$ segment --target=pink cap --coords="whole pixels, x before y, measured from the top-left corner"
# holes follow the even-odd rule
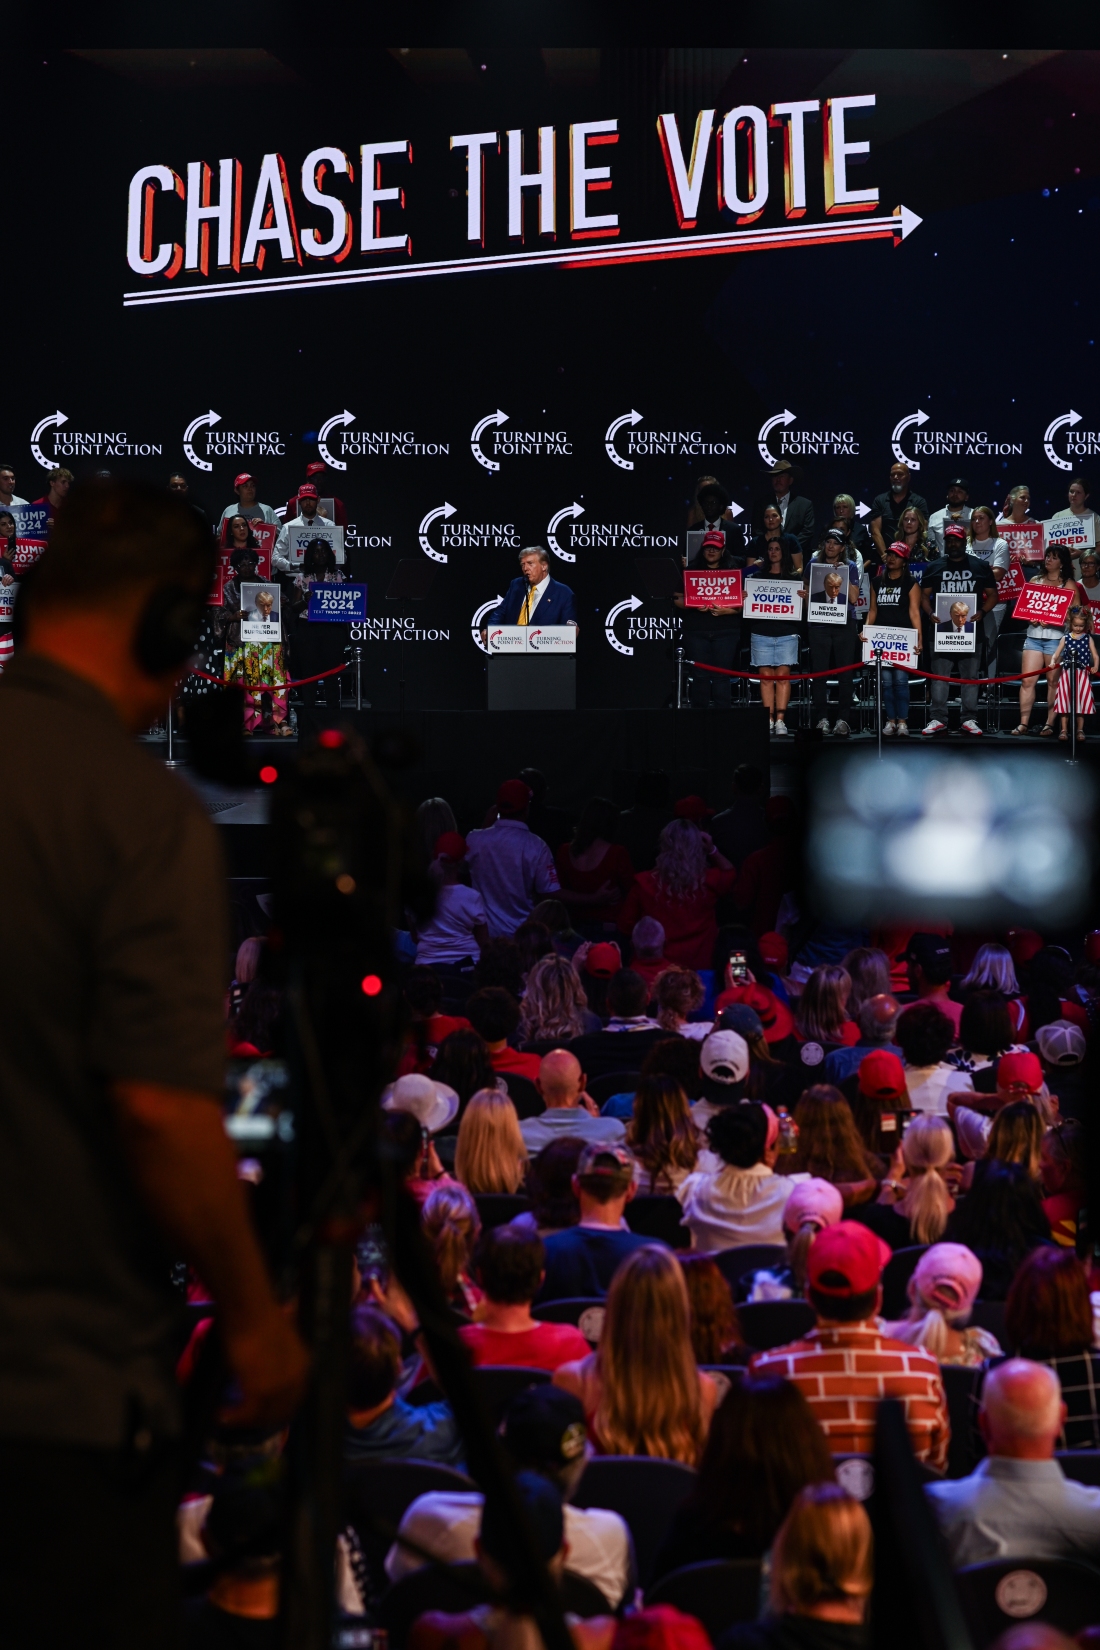
[[[843,1217],[843,1197],[835,1185],[816,1177],[796,1183],[784,1209],[783,1223],[787,1232],[794,1233],[807,1224],[813,1224],[817,1230],[836,1225]]]
[[[951,1242],[934,1244],[921,1256],[913,1275],[914,1292],[925,1305],[952,1313],[970,1309],[977,1297],[982,1283],[983,1269],[978,1257],[966,1246]]]

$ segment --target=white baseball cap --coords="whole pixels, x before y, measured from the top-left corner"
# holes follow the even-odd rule
[[[750,1060],[748,1046],[742,1036],[735,1031],[721,1030],[707,1036],[701,1046],[700,1060],[701,1070],[705,1076],[718,1083],[731,1085],[744,1079],[748,1075]]]
[[[1036,1041],[1041,1056],[1047,1065],[1057,1065],[1066,1066],[1078,1064],[1084,1059],[1086,1051],[1086,1038],[1079,1026],[1068,1020],[1057,1020],[1040,1027],[1036,1034]]]

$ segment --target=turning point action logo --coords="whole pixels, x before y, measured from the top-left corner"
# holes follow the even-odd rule
[[[690,457],[735,455],[736,442],[704,440],[701,430],[639,430],[635,427],[644,423],[644,415],[633,409],[612,421],[605,432],[604,443],[607,456],[617,467],[629,471],[634,470],[634,459],[645,457]],[[625,457],[619,447],[620,442],[625,446]]]
[[[679,549],[679,537],[675,534],[655,534],[646,532],[642,523],[585,523],[578,525],[578,518],[585,514],[585,506],[575,501],[556,512],[550,519],[546,531],[546,542],[549,549],[564,562],[575,563],[577,549],[626,549],[639,550],[660,548]],[[559,537],[565,538],[570,548],[565,548]],[[568,528],[562,525],[572,518]],[[735,513],[740,513],[740,507],[734,506]]]
[[[931,416],[919,409],[902,417],[894,427],[891,438],[891,449],[896,461],[906,464],[912,471],[919,471],[923,458],[977,456],[1021,456],[1023,449],[1022,443],[1000,442],[993,440],[986,430],[957,430],[925,429]]]
[[[286,449],[285,438],[278,432],[215,430],[222,420],[222,415],[211,409],[192,420],[186,427],[183,438],[183,450],[189,462],[198,469],[208,473],[213,470],[212,458],[235,458],[284,457]]]
[[[432,442],[419,439],[413,431],[352,429],[357,415],[346,409],[326,420],[318,430],[317,445],[320,458],[333,470],[347,471],[347,457],[396,457],[447,456],[450,452],[450,442]]]
[[[1075,427],[1081,423],[1082,415],[1071,409],[1068,413],[1058,416],[1049,423],[1044,434],[1044,452],[1049,461],[1062,471],[1069,472],[1077,467],[1077,461],[1083,458],[1096,456],[1100,451],[1100,430],[1080,430]],[[1067,458],[1060,457],[1053,444],[1054,436],[1063,428],[1066,432],[1063,438]]]
[[[535,430],[519,431],[502,429],[510,420],[510,415],[499,409],[477,421],[470,433],[470,449],[475,460],[489,472],[499,472],[501,466],[499,460],[506,457],[527,457],[572,456],[572,443],[565,430],[551,431]]]
[[[425,514],[418,527],[419,543],[424,554],[437,563],[446,564],[449,559],[446,550],[469,549],[521,549],[521,541],[514,523],[460,523],[449,525],[450,519],[458,513],[456,507],[446,501]],[[436,520],[442,520],[441,549],[437,550],[428,536],[428,530]]]
[[[660,642],[667,643],[678,639],[680,632],[680,621],[678,617],[638,617],[637,613],[644,603],[633,594],[616,603],[609,610],[604,621],[606,639],[614,650],[626,656],[634,656],[633,642]],[[627,643],[620,640],[615,628],[623,612],[627,612]]]
[[[69,422],[68,415],[59,409],[36,423],[31,432],[30,445],[32,455],[41,467],[47,470],[59,469],[66,459],[150,456],[162,456],[162,444],[132,441],[126,431],[82,431],[63,429]],[[45,450],[47,441],[51,450]]]

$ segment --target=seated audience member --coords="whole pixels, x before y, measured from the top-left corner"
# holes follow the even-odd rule
[[[874,1233],[860,1223],[844,1221],[819,1233],[810,1248],[807,1265],[807,1294],[817,1316],[817,1327],[792,1345],[758,1354],[751,1364],[752,1373],[791,1380],[805,1394],[833,1453],[870,1454],[873,1448],[877,1402],[883,1397],[897,1397],[904,1409],[912,1448],[917,1459],[940,1471],[945,1467],[950,1434],[945,1397],[936,1361],[929,1354],[885,1335],[878,1321],[882,1301],[881,1272],[891,1252]]]
[[[858,1013],[865,1003],[875,997],[891,995],[891,975],[890,960],[884,951],[876,947],[860,946],[849,951],[842,960],[842,965],[848,973],[852,983],[847,1006],[848,1015],[858,1021]]]
[[[1089,1027],[1089,1017],[1084,1007],[1076,997],[1073,964],[1068,952],[1061,946],[1045,945],[1031,958],[1027,966],[1026,1018],[1022,1036],[1035,1037],[1040,1028],[1057,1020],[1069,1020],[1087,1034]]]
[[[1061,1246],[1072,1248],[1076,1245],[1079,1215],[1086,1203],[1086,1185],[1085,1132],[1083,1123],[1075,1119],[1067,1119],[1057,1123],[1043,1135],[1041,1146],[1041,1187],[1043,1194],[1043,1211],[1049,1221],[1053,1240]]]
[[[952,1092],[973,1087],[969,1074],[956,1069],[946,1057],[955,1037],[954,1025],[936,1002],[918,1002],[903,1010],[897,1021],[895,1039],[905,1061],[909,1105],[912,1110],[944,1116],[948,1114],[947,1096]]]
[[[506,780],[498,789],[494,822],[467,835],[467,856],[473,888],[480,894],[486,914],[488,932],[491,937],[509,936],[530,916],[537,899],[559,892],[559,881],[548,846],[529,830],[527,819],[532,793],[521,780]]]
[[[898,1114],[908,1115],[909,1109],[904,1067],[899,1056],[886,1048],[864,1055],[854,1075],[844,1080],[840,1087],[848,1100],[859,1135],[868,1150],[878,1156],[893,1157],[902,1134],[902,1121]]]
[[[955,1568],[997,1559],[1042,1560],[1074,1558],[1094,1563],[1100,1558],[1100,1490],[1066,1478],[1054,1455],[1066,1413],[1061,1390],[1051,1369],[1014,1357],[992,1368],[983,1385],[978,1422],[988,1453],[970,1476],[924,1486]]]
[[[920,1258],[908,1285],[909,1311],[903,1319],[883,1324],[885,1332],[894,1338],[924,1348],[940,1363],[976,1367],[988,1358],[1000,1356],[1001,1348],[993,1334],[968,1322],[983,1281],[981,1263],[972,1252],[960,1244],[934,1242]]]
[[[690,1102],[695,1103],[701,1095],[704,1080],[701,1069],[700,1046],[691,1039],[673,1037],[662,1039],[644,1058],[639,1073],[640,1077],[663,1075],[672,1076],[683,1088]]]
[[[951,961],[951,947],[949,939],[942,935],[924,932],[914,932],[910,937],[905,955],[910,989],[917,1002],[933,1002],[951,1021],[953,1043],[957,1037],[963,1004],[950,996]]]
[[[537,1298],[540,1302],[568,1298],[593,1298],[605,1295],[620,1263],[651,1240],[630,1231],[623,1219],[626,1206],[634,1196],[634,1160],[624,1147],[609,1143],[590,1142],[583,1148],[572,1183],[580,1208],[579,1223],[546,1238],[546,1276]]]
[[[697,1363],[701,1366],[716,1364],[742,1365],[747,1363],[751,1354],[744,1345],[730,1287],[713,1257],[702,1254],[679,1254],[679,1259],[689,1298],[692,1349]]]
[[[640,1168],[638,1188],[640,1193],[673,1195],[686,1177],[697,1168],[700,1156],[700,1139],[683,1090],[673,1077],[639,1077],[633,1100],[633,1118],[627,1129],[626,1142]]]
[[[949,1053],[948,1059],[957,1069],[970,1073],[975,1090],[987,1090],[992,1079],[992,1069],[998,1058],[1009,1051],[1022,1051],[1025,1045],[1013,1043],[1014,1033],[1007,1002],[997,993],[982,988],[969,993],[964,1002],[959,1028],[959,1046]]]
[[[441,1043],[429,1075],[434,1082],[446,1086],[457,1095],[460,1107],[465,1107],[474,1094],[482,1089],[498,1087],[505,1092],[505,1082],[503,1077],[498,1078],[490,1059],[484,1039],[471,1027],[450,1033]]]
[[[421,1217],[422,1228],[431,1245],[444,1291],[452,1309],[471,1317],[481,1304],[481,1292],[469,1275],[470,1262],[480,1233],[480,1219],[473,1199],[465,1187],[452,1180],[433,1189],[423,1205]]]
[[[1032,1249],[1050,1242],[1050,1228],[1041,1204],[1038,1187],[1022,1166],[986,1159],[976,1164],[972,1185],[951,1214],[943,1236],[949,1241],[963,1243],[977,1255],[983,1267],[983,1297],[988,1300],[1004,1300],[1020,1263]]]
[[[565,1135],[576,1135],[589,1142],[621,1143],[625,1135],[624,1125],[618,1119],[597,1115],[585,1091],[586,1076],[574,1052],[558,1048],[544,1055],[539,1063],[536,1085],[547,1109],[537,1116],[520,1121],[520,1131],[529,1154],[533,1159],[550,1142]]]
[[[591,1077],[596,1077],[622,1070],[638,1070],[645,1054],[668,1033],[645,1013],[650,990],[643,980],[630,969],[621,969],[608,984],[606,1003],[610,1016],[603,1030],[585,1034],[573,1040],[570,1047]]]
[[[802,1069],[773,1054],[774,1042],[769,1039],[772,1028],[765,1025],[756,1007],[750,1006],[754,997],[771,997],[771,993],[754,986],[746,987],[746,1000],[730,1003],[721,1010],[716,1029],[734,1032],[743,1038],[749,1054],[749,1070],[744,1086],[744,1098],[792,1110],[802,1089]],[[772,998],[773,1003],[790,1017],[786,1006]]]
[[[1034,1105],[1028,1101],[1015,1101],[1000,1109],[992,1118],[985,1156],[1007,1163],[1018,1163],[1025,1167],[1033,1180],[1040,1179],[1041,1145],[1044,1129],[1042,1120]]]
[[[824,1179],[838,1186],[847,1204],[865,1202],[876,1193],[882,1171],[878,1160],[868,1152],[857,1131],[849,1104],[837,1089],[825,1082],[806,1088],[797,1103],[793,1116],[799,1132],[795,1151],[786,1155],[783,1167],[789,1173],[803,1173]]]
[[[1036,1047],[1042,1063],[1044,1082],[1058,1094],[1060,1116],[1065,1117],[1081,1116],[1088,1102],[1089,1088],[1084,1062],[1087,1049],[1086,1037],[1079,1025],[1067,1020],[1056,1020],[1040,1027],[1035,1036]]]
[[[697,1369],[692,1350],[687,1289],[677,1259],[663,1246],[644,1242],[621,1263],[610,1284],[603,1330],[596,1350],[579,1362],[564,1364],[555,1373],[553,1382],[581,1399],[592,1444],[599,1454],[660,1456],[695,1466],[699,1462],[719,1393],[713,1378]]]
[[[768,1552],[796,1496],[806,1484],[833,1480],[835,1467],[824,1436],[801,1392],[789,1382],[749,1376],[733,1384],[715,1413],[694,1487],[676,1510],[653,1565],[655,1578],[688,1565],[710,1560],[756,1558]]]
[[[510,1047],[508,1040],[519,1024],[520,1012],[518,1003],[510,993],[498,986],[477,990],[465,1005],[468,1020],[484,1041],[493,1070],[498,1073],[514,1073],[535,1082],[539,1072],[539,1057]]]
[[[527,1172],[528,1156],[515,1108],[508,1096],[495,1089],[483,1089],[471,1098],[459,1126],[455,1156],[455,1176],[472,1194],[516,1194]]]
[[[527,1179],[527,1191],[531,1204],[530,1210],[516,1217],[512,1224],[526,1226],[544,1239],[580,1222],[580,1206],[572,1183],[586,1142],[577,1134],[550,1141],[529,1164]]]
[[[734,1031],[711,1032],[699,1047],[699,1060],[701,1097],[691,1108],[694,1122],[702,1130],[718,1110],[735,1105],[744,1098],[750,1062],[748,1048],[743,1038]]]
[[[531,1053],[544,1054],[588,1032],[600,1030],[601,1021],[589,1010],[587,999],[578,974],[568,959],[554,952],[539,959],[527,973],[525,994],[521,1003],[518,1031],[522,1049]]]
[[[417,965],[408,971],[403,990],[411,1021],[406,1036],[405,1048],[399,1069],[401,1074],[408,1072],[428,1073],[437,1057],[440,1045],[452,1032],[469,1028],[470,1022],[466,1018],[442,1013],[443,983],[434,969]]]
[[[649,916],[660,922],[665,931],[665,955],[672,961],[696,970],[709,968],[718,931],[714,911],[719,899],[734,888],[738,874],[706,834],[688,819],[673,819],[661,832],[656,862],[652,871],[640,870],[619,912],[619,928],[625,934],[631,933],[640,916]]]
[[[736,982],[721,992],[715,1003],[715,1010],[720,1016],[729,1006],[742,1005],[751,1007],[760,1019],[767,1041],[777,1055],[787,1058],[797,1058],[797,1044],[794,1040],[795,1021],[787,1001],[775,991],[774,985],[751,980],[743,983]],[[769,974],[765,978],[773,983],[775,977]]]
[[[952,1085],[947,1094],[947,1111],[954,1125],[961,1155],[966,1158],[978,1159],[985,1156],[992,1128],[992,1116],[1002,1108],[1020,1101],[1037,1104],[1043,1085],[1042,1068],[1037,1056],[1028,1051],[1003,1055],[997,1062],[994,1072],[995,1089],[992,1094],[975,1093],[973,1099],[969,1094],[956,1092],[958,1085]]]
[[[417,964],[455,969],[464,962],[477,959],[482,945],[488,941],[487,915],[481,895],[470,884],[470,874],[465,862],[467,850],[465,839],[456,831],[446,831],[436,842],[430,869],[437,888],[434,912],[428,920],[416,926]]]
[[[651,917],[641,917],[635,925],[631,934],[632,951],[631,968],[643,978],[651,990],[660,974],[672,965],[664,955],[665,931],[661,923]]]
[[[492,938],[483,945],[480,956],[473,971],[473,982],[477,989],[498,987],[508,991],[517,1001],[523,993],[524,986],[523,971],[523,960],[519,946],[513,934]]]
[[[1005,1316],[1005,1341],[1012,1354],[1049,1366],[1058,1378],[1067,1410],[1057,1445],[1059,1449],[1100,1448],[1100,1351],[1096,1351],[1088,1275],[1083,1264],[1071,1250],[1046,1247],[1034,1250],[1021,1262],[1008,1292]]]
[[[537,1322],[529,1310],[543,1282],[545,1254],[543,1242],[536,1234],[510,1224],[484,1231],[477,1246],[475,1271],[484,1297],[476,1323],[461,1326],[459,1333],[475,1365],[527,1367],[553,1372],[561,1363],[587,1356],[588,1342],[573,1325]]]
[[[532,919],[540,922],[547,928],[554,951],[560,956],[569,961],[583,941],[583,936],[573,928],[568,908],[557,898],[542,900],[532,911]]]
[[[596,930],[615,923],[622,902],[634,879],[634,871],[628,852],[616,841],[620,812],[610,800],[594,796],[586,803],[570,841],[564,842],[556,849],[555,861],[561,886],[560,898],[583,925],[596,925]]]
[[[677,1193],[683,1209],[683,1222],[691,1229],[693,1250],[716,1251],[746,1244],[783,1244],[783,1213],[797,1179],[774,1172],[779,1146],[779,1123],[773,1112],[756,1102],[724,1106],[711,1117],[706,1130],[710,1149],[721,1161],[717,1171],[697,1171],[686,1178]]]
[[[518,949],[522,979],[525,989],[528,975],[536,963],[544,957],[554,953],[549,930],[532,916],[519,926],[512,937]]]
[[[688,1016],[702,1006],[706,993],[702,980],[695,971],[681,968],[677,965],[667,966],[656,983],[657,1022],[666,1034],[676,1034],[702,1041],[711,1032],[713,1021],[689,1021]]]
[[[416,1072],[401,1077],[382,1095],[382,1109],[392,1114],[390,1134],[400,1152],[399,1170],[403,1184],[422,1205],[433,1188],[441,1184],[456,1184],[446,1173],[436,1151],[433,1138],[451,1125],[458,1112],[459,1096],[446,1084]],[[405,1115],[413,1121],[404,1127]]]
[[[229,1465],[218,1479],[200,1532],[204,1553],[217,1567],[215,1578],[204,1597],[185,1602],[182,1644],[189,1650],[220,1650],[224,1646],[248,1645],[260,1650],[277,1647],[281,1556],[285,1535],[284,1489],[277,1461],[251,1459]]]
[[[348,1425],[345,1434],[345,1459],[406,1459],[431,1460],[462,1467],[465,1448],[448,1403],[442,1402],[414,1407],[395,1394],[401,1368],[400,1335],[388,1318],[371,1306],[360,1306],[353,1311],[350,1359],[347,1380]]]
[[[616,942],[602,941],[594,944],[585,940],[572,958],[573,968],[579,972],[590,1009],[599,1023],[586,1029],[599,1030],[611,1012],[606,1001],[610,982],[623,968],[621,949]]]
[[[851,1217],[868,1226],[895,1251],[917,1245],[938,1243],[956,1206],[947,1172],[953,1167],[954,1139],[946,1120],[929,1114],[918,1114],[913,1117],[901,1141],[897,1159],[891,1166],[891,1175],[884,1179],[876,1201],[855,1209]]]
[[[853,1045],[858,1041],[860,1033],[857,1024],[847,1017],[846,1006],[852,984],[845,969],[825,963],[813,969],[805,983],[797,1004],[795,1016],[796,1024],[795,1035],[800,1045],[800,1057],[802,1065],[810,1067],[821,1065],[827,1053],[834,1048]]]
[[[517,1472],[537,1473],[556,1487],[562,1497],[567,1554],[565,1568],[592,1581],[615,1609],[626,1596],[632,1564],[629,1530],[620,1515],[604,1509],[573,1507],[570,1502],[593,1451],[587,1446],[583,1407],[574,1395],[550,1384],[521,1391],[509,1404],[500,1433],[510,1463]],[[397,1541],[386,1556],[385,1571],[392,1582],[423,1567],[427,1560],[400,1542],[403,1534],[439,1563],[456,1564],[474,1559],[485,1496],[479,1491],[429,1491],[413,1500],[401,1519]]]
[[[802,1180],[794,1186],[783,1213],[783,1228],[788,1241],[785,1259],[772,1267],[755,1272],[750,1279],[742,1277],[739,1288],[747,1291],[748,1301],[805,1298],[808,1256],[811,1245],[819,1232],[840,1222],[844,1214],[843,1198],[837,1187],[819,1177]]]
[[[990,943],[979,948],[967,973],[959,983],[956,993],[965,1005],[975,993],[987,994],[1005,1004],[1013,1034],[1020,1035],[1026,1014],[1011,952],[1002,945]],[[964,1048],[968,1046],[960,1022],[960,1038]]]
[[[856,1071],[867,1053],[892,1048],[900,1009],[896,999],[884,993],[865,999],[854,1013],[859,1032],[859,1040],[850,1045],[835,1049],[827,1055],[824,1064],[824,1080],[838,1086]]]
[[[863,1650],[868,1641],[864,1621],[873,1583],[873,1542],[871,1525],[864,1507],[837,1484],[816,1482],[801,1489],[776,1535],[771,1557],[768,1612],[760,1621],[735,1625],[719,1638],[717,1650],[839,1650]]]

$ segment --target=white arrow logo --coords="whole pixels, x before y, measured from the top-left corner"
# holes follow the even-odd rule
[[[633,647],[624,644],[619,641],[614,631],[614,624],[620,613],[627,609],[634,611],[643,605],[633,593],[630,597],[614,605],[610,610],[605,620],[605,635],[611,646],[624,655],[632,656],[634,652]]]
[[[471,622],[471,631],[472,639],[481,651],[488,654],[489,650],[488,645],[481,640],[481,626],[486,614],[501,603],[503,599],[502,595],[497,595],[476,609]]]
[[[871,514],[871,509],[860,500],[856,507],[856,516],[860,519]]]
[[[68,422],[68,416],[59,410],[42,420],[35,426],[32,432],[30,444],[33,456],[42,467],[48,470],[59,469],[58,463],[46,457],[39,444],[42,433],[51,426],[59,427]]]
[[[583,505],[575,501],[570,505],[565,507],[557,512],[551,519],[547,528],[547,543],[552,552],[563,560],[575,564],[576,555],[561,549],[555,536],[557,529],[563,520],[570,517],[575,519],[585,513]]]
[[[895,427],[891,439],[892,450],[897,461],[906,464],[910,469],[915,471],[920,469],[919,461],[908,458],[900,444],[900,439],[904,431],[912,425],[921,426],[929,421],[929,415],[919,409],[916,413],[908,415],[900,420]]]
[[[796,415],[788,409],[781,413],[765,421],[758,432],[758,449],[762,458],[771,468],[778,462],[768,448],[767,440],[772,430],[779,425],[789,425],[795,421]]]
[[[195,467],[208,472],[212,472],[213,464],[197,456],[192,444],[193,438],[198,429],[204,426],[213,426],[221,421],[221,416],[211,409],[191,422],[184,431],[183,448],[188,459]]]
[[[456,508],[445,501],[443,505],[428,512],[421,521],[418,531],[420,545],[425,554],[435,561],[446,564],[448,560],[447,555],[435,550],[432,546],[427,536],[427,530],[433,521],[441,517],[446,519],[456,514]]]
[[[1047,458],[1057,467],[1066,471],[1072,470],[1073,466],[1071,462],[1063,459],[1057,455],[1052,444],[1052,439],[1056,431],[1063,426],[1076,426],[1081,420],[1081,415],[1072,409],[1068,414],[1057,417],[1047,427],[1044,438],[1044,448]]]
[[[327,420],[322,426],[318,434],[317,444],[319,453],[327,465],[337,470],[346,471],[347,467],[346,462],[333,458],[325,445],[328,436],[332,429],[338,426],[347,426],[353,423],[355,415],[346,409],[341,413]]]
[[[487,428],[492,425],[500,426],[509,421],[509,416],[498,408],[496,412],[480,420],[473,428],[470,439],[471,450],[476,460],[484,467],[491,472],[499,471],[500,466],[499,462],[485,457],[480,449],[479,442],[482,435]]]
[[[605,433],[605,447],[608,457],[618,466],[626,470],[633,470],[634,466],[633,461],[623,459],[616,450],[614,444],[614,439],[619,429],[628,424],[634,426],[642,422],[643,415],[633,409],[631,412],[618,418],[611,423]]]

